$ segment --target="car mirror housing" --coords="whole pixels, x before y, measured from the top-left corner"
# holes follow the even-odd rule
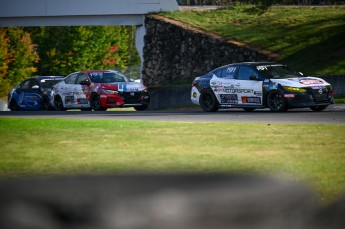
[[[85,80],[83,81],[82,82],[81,80],[80,85],[89,85],[90,84],[89,81]]]

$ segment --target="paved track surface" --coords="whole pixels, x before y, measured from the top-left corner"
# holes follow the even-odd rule
[[[301,124],[338,124],[345,125],[345,104],[335,104],[330,106],[325,110],[321,112],[314,112],[308,109],[294,109],[281,113],[275,113],[271,112],[267,109],[260,110],[256,110],[252,112],[246,112],[241,109],[234,109],[220,110],[217,112],[207,113],[198,108],[192,109],[167,110],[149,111],[143,111],[139,112],[135,111],[112,111],[101,112],[89,111],[65,111],[61,112],[55,111],[18,111],[14,112],[8,111],[0,111],[0,117],[33,118],[62,118],[75,119],[98,120],[133,120],[156,121],[167,121],[190,122],[239,122],[262,123],[278,123]]]

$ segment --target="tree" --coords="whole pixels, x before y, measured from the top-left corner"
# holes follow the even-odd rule
[[[119,67],[128,66],[129,62],[139,62],[139,58],[133,58],[130,51],[131,47],[131,34],[134,28],[130,26],[126,27],[122,26],[76,26],[72,27],[51,27],[31,28],[29,30],[33,38],[38,45],[38,50],[41,60],[37,65],[38,71],[40,75],[66,75],[75,71],[89,69],[113,69]]]
[[[30,77],[36,70],[33,64],[39,61],[39,57],[35,49],[36,46],[33,44],[29,33],[25,32],[23,28],[17,27],[19,28],[0,28],[0,95],[3,96],[9,92],[10,88],[24,79]]]

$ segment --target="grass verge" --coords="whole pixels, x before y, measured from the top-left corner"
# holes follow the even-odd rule
[[[0,142],[1,146],[0,177],[11,177],[37,175],[101,174],[106,173],[145,172],[224,173],[238,172],[270,174],[307,182],[319,193],[321,201],[329,202],[345,192],[345,128],[341,125],[335,125],[249,124],[227,123],[185,123],[134,121],[86,120],[0,118]]]
[[[296,70],[301,71],[308,75],[337,74],[344,74],[345,64],[345,24],[345,9],[343,6],[317,7],[304,6],[292,7],[272,7],[264,15],[248,14],[249,7],[243,6],[235,6],[228,9],[224,9],[205,11],[185,11],[169,13],[163,13],[164,16],[190,24],[210,32],[214,32],[226,37],[241,40],[261,48],[275,52],[280,55],[281,62],[287,64]]]

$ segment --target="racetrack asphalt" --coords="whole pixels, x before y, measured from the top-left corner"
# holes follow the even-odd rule
[[[204,112],[201,108],[179,109],[175,109],[147,111],[78,111],[75,110],[71,111],[17,111],[13,112],[9,111],[0,111],[0,117],[33,118],[59,118],[74,119],[97,120],[130,120],[153,121],[191,122],[231,122],[254,123],[265,123],[269,124],[273,123],[294,124],[338,124],[345,125],[345,104],[333,104],[323,111],[319,112],[315,112],[308,109],[292,109],[285,112],[277,113],[269,111],[269,109],[256,110],[251,112],[247,112],[240,109],[226,109],[215,112]]]

